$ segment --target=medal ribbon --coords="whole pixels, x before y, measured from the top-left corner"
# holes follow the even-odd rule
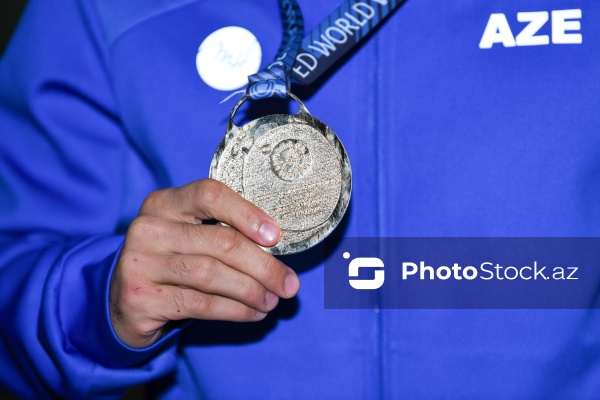
[[[257,100],[272,97],[276,95],[283,98],[287,97],[290,91],[291,81],[291,73],[304,33],[304,20],[299,6],[295,0],[279,0],[279,4],[284,33],[281,44],[274,61],[269,66],[253,75],[249,76],[249,83],[246,90],[246,96],[253,100]]]
[[[246,96],[254,101],[276,95],[285,99],[290,91],[291,80],[302,85],[308,85],[312,83],[345,54],[360,42],[406,0],[346,0],[306,36],[302,40],[304,25],[302,14],[296,0],[278,0],[284,28],[284,36],[275,60],[266,68],[249,77],[249,83],[246,90]]]
[[[370,32],[376,29],[385,19],[389,15],[401,5],[405,0],[346,0],[303,39],[300,50],[297,55],[293,69],[293,77],[296,82],[302,85],[308,85],[312,83],[339,59],[365,38]]]

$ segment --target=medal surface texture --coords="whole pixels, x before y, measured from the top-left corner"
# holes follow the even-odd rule
[[[248,200],[254,203],[278,222],[282,230],[282,236],[278,244],[264,250],[275,255],[292,254],[312,247],[327,237],[341,220],[348,206],[351,190],[351,170],[349,160],[341,143],[333,131],[322,122],[312,116],[298,98],[290,94],[300,105],[300,111],[293,115],[281,114],[264,116],[238,128],[233,122],[233,117],[246,98],[240,100],[230,114],[226,136],[219,145],[212,159],[209,176],[226,184]]]

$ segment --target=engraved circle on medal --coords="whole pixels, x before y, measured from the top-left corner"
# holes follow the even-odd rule
[[[310,169],[312,162],[310,152],[306,144],[300,140],[294,139],[287,139],[279,142],[273,149],[271,153],[271,168],[275,175],[284,180],[289,181],[297,180],[303,177]]]
[[[311,236],[328,222],[339,200],[341,189],[341,167],[340,162],[331,145],[323,135],[312,127],[304,124],[288,124],[271,129],[256,140],[255,146],[248,151],[243,173],[243,191],[246,198],[253,202],[278,221],[284,232],[284,239],[291,243],[297,243]]]

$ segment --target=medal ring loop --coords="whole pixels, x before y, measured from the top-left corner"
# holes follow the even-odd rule
[[[239,129],[240,127],[236,125],[233,121],[234,116],[241,105],[249,99],[245,94],[235,105],[232,110],[229,117],[227,127],[227,131],[231,131],[235,128]],[[289,91],[288,97],[292,98],[299,104],[300,108],[299,112],[295,115],[305,114],[303,113],[310,114],[308,110],[302,101],[296,96]]]

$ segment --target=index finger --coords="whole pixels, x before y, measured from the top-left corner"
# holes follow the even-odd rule
[[[274,246],[280,240],[281,230],[277,222],[257,206],[245,199],[225,184],[216,180],[208,178],[201,180],[195,181],[179,188],[170,188],[155,192],[149,196],[144,204],[140,213],[162,216],[166,216],[173,219],[190,223],[197,223],[202,220],[214,219],[227,224],[233,227],[255,242],[266,247]]]

